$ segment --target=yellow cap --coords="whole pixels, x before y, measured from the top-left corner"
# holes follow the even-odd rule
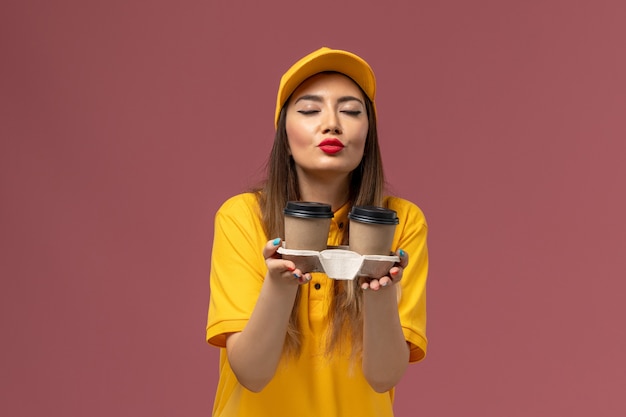
[[[367,62],[358,56],[350,52],[323,47],[298,60],[282,77],[278,91],[275,116],[275,126],[278,127],[278,121],[281,109],[296,88],[309,77],[322,72],[331,71],[340,73],[349,77],[358,84],[372,102],[374,102],[376,87],[375,75]]]

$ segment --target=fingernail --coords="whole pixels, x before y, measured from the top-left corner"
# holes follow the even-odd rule
[[[389,283],[389,281],[384,281],[380,284],[382,287],[386,287]]]
[[[369,288],[368,284],[365,283],[361,285],[361,289],[363,290],[367,290]]]
[[[296,273],[293,273],[293,275],[296,279],[300,279],[301,277],[302,276]]]
[[[399,250],[398,252],[400,257],[404,257],[405,255],[405,254],[404,250],[400,249]]]
[[[394,271],[390,271],[390,274],[395,276],[396,275],[399,273],[399,270],[392,270]]]
[[[288,271],[293,272],[295,269],[295,267],[288,267],[287,269]]]
[[[275,238],[272,242],[274,246],[278,246],[281,242],[281,238]]]

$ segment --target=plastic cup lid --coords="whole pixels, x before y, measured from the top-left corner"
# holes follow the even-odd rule
[[[289,201],[284,209],[284,214],[290,216],[306,218],[330,218],[334,217],[331,206],[327,204],[315,202]]]
[[[374,206],[354,206],[348,216],[352,220],[364,223],[388,225],[395,225],[399,223],[396,211],[382,207]]]

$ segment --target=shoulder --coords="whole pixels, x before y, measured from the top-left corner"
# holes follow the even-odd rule
[[[396,211],[400,219],[409,220],[414,223],[422,223],[426,228],[426,219],[422,210],[414,203],[408,200],[394,196],[388,196],[384,198],[384,205],[388,208]]]
[[[257,195],[251,192],[247,192],[233,196],[224,201],[218,210],[218,215],[221,214],[236,215],[255,214],[259,212],[259,205]]]
[[[248,231],[256,230],[262,228],[261,223],[261,212],[256,193],[242,193],[229,198],[222,204],[215,215],[216,224],[244,229],[248,229]]]
[[[263,226],[261,213],[256,193],[244,193],[228,198],[220,207],[215,214],[214,229],[216,236],[225,236],[232,242],[237,241],[237,245],[241,247],[243,245],[243,241],[248,242],[252,245],[255,251],[265,243],[265,234]]]

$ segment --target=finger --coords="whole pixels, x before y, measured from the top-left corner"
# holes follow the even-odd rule
[[[369,283],[369,288],[374,291],[378,291],[381,287],[380,281],[377,279],[372,279]]]
[[[277,249],[281,246],[282,242],[281,238],[276,238],[267,242],[263,249],[263,255],[264,259],[267,259],[272,257],[276,257],[277,253],[276,254]]]
[[[370,288],[370,282],[371,280],[369,278],[361,276],[362,277],[358,277],[360,284],[359,284],[362,290],[369,290]]]
[[[301,282],[303,278],[303,274],[302,271],[294,267],[294,268],[289,267],[288,269],[291,273],[294,278],[299,282]]]
[[[292,274],[296,272],[295,264],[291,261],[283,259],[278,257],[271,256],[265,260],[266,265],[268,270],[273,274],[281,274],[285,273]]]
[[[407,252],[402,249],[398,249],[396,253],[400,259],[399,263],[398,264],[403,268],[407,266],[409,262],[409,256]]]
[[[299,284],[304,284],[308,283],[311,279],[312,278],[310,274],[308,273],[302,275],[298,278],[297,279]]]
[[[269,275],[281,280],[291,281],[296,284],[303,284],[308,283],[311,279],[311,275],[307,273],[305,274],[299,269],[295,265],[292,261],[282,259],[282,258],[271,258],[266,259],[266,263]]]
[[[401,267],[395,266],[390,269],[389,273],[390,275],[390,279],[394,282],[400,281],[403,275],[403,268]]]
[[[309,282],[312,278],[311,274],[309,273],[303,273],[300,269],[296,268],[294,264],[289,261],[285,261],[291,264],[287,266],[287,270],[299,284],[305,284]],[[293,267],[290,265],[294,265]]]
[[[393,284],[393,280],[388,276],[385,276],[381,278],[380,277],[378,281],[381,287],[385,287],[389,286]]]

